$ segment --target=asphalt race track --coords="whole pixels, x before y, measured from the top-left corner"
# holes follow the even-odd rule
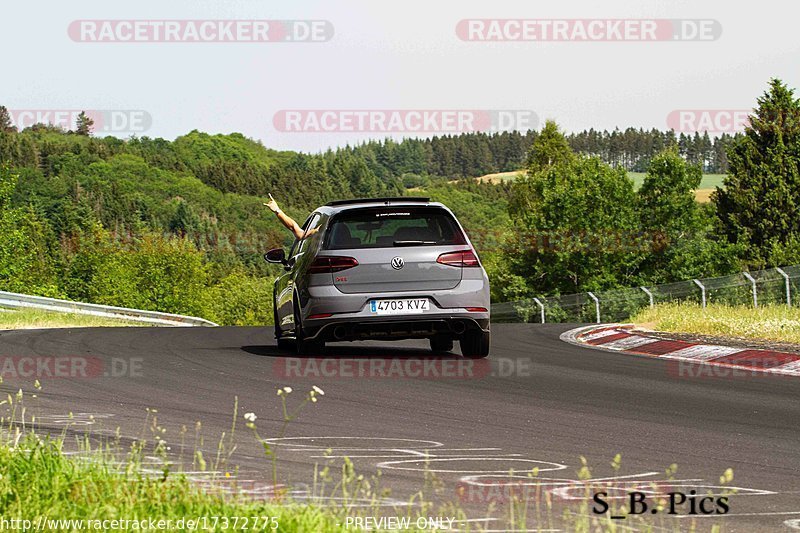
[[[281,417],[278,388],[291,385],[290,405],[296,405],[314,384],[326,392],[317,404],[308,404],[276,444],[282,480],[295,488],[311,482],[314,465],[351,456],[359,473],[382,472],[382,484],[392,488],[392,497],[402,501],[421,488],[425,460],[443,483],[443,496],[461,502],[475,519],[485,517],[491,491],[509,479],[509,470],[519,473],[537,467],[560,506],[583,494],[577,483],[581,455],[586,457],[594,478],[603,478],[621,497],[628,490],[656,485],[718,493],[721,473],[732,467],[738,493],[731,497],[728,515],[694,519],[699,530],[721,523],[724,531],[791,531],[785,523],[800,519],[800,378],[682,375],[667,361],[596,351],[560,342],[559,335],[574,325],[494,324],[493,349],[488,362],[463,360],[457,354],[435,362],[425,342],[333,344],[323,358],[296,359],[276,349],[269,328],[104,328],[0,332],[0,356],[16,370],[30,369],[34,361],[42,372],[53,371],[54,358],[60,358],[63,377],[40,377],[42,391],[33,390],[33,376],[15,377],[4,368],[3,397],[20,389],[39,398],[25,400],[42,430],[88,432],[96,438],[112,435],[118,427],[123,438],[154,438],[146,423],[148,408],[157,410],[157,423],[174,455],[179,448],[181,425],[188,428],[186,440],[191,451],[197,421],[201,421],[206,457],[212,456],[223,432],[230,432],[236,395],[239,408],[236,449],[225,470],[238,466],[239,478],[252,481],[252,491],[264,490],[270,467],[252,433],[244,427],[243,413],[254,411],[261,436],[279,436]],[[672,462],[679,466],[671,482],[664,472]],[[623,456],[618,472],[609,464],[617,452]],[[692,518],[668,519],[688,530]],[[486,528],[504,530],[501,521],[485,522]],[[323,457],[329,447],[333,457]]]

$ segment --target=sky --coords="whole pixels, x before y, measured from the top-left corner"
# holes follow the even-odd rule
[[[232,0],[46,1],[3,2],[0,46],[4,75],[0,90],[0,103],[13,111],[74,110],[115,111],[147,129],[136,128],[135,134],[172,139],[195,129],[212,133],[242,132],[271,148],[314,152],[371,138],[429,136],[431,131],[405,131],[402,126],[355,131],[347,127],[343,110],[359,110],[371,116],[413,111],[442,112],[477,110],[493,118],[499,111],[524,110],[541,121],[552,118],[566,131],[635,127],[668,129],[670,112],[695,109],[696,117],[723,118],[728,111],[752,108],[772,77],[779,77],[793,87],[800,87],[800,36],[795,27],[800,4],[773,0],[750,3],[710,0],[569,0],[546,2],[539,0],[405,0],[401,2],[325,0]],[[93,42],[68,29],[78,21],[213,21],[234,19],[245,21],[321,21],[325,28],[317,42]],[[555,20],[575,26],[575,19],[603,22],[611,19],[712,21],[716,29],[703,40],[581,40],[517,40],[510,30],[505,41],[466,40],[456,27],[463,20]],[[319,116],[325,111],[335,117],[325,132],[303,120],[294,132],[274,122],[286,110]],[[130,128],[119,127],[110,131],[121,138],[131,135]]]

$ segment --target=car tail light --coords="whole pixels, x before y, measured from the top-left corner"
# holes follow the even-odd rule
[[[354,267],[358,265],[358,261],[354,258],[341,256],[329,256],[325,257],[317,257],[310,267],[310,273],[327,273],[336,272]]]
[[[332,316],[332,313],[321,313],[317,314],[313,314],[308,316],[308,319],[317,319],[328,318]]]
[[[469,312],[488,312],[488,310],[486,308],[482,307],[466,307],[465,309]]]
[[[457,267],[478,267],[479,265],[478,259],[472,250],[450,252],[442,254],[437,258],[437,262],[445,265]]]

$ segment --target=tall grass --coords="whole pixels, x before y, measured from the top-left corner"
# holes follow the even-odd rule
[[[476,510],[471,515],[490,518],[484,522],[468,522],[468,513],[459,502],[447,497],[453,492],[429,468],[425,468],[420,489],[405,500],[386,500],[392,492],[383,484],[380,472],[368,476],[358,473],[350,459],[328,460],[314,468],[313,484],[308,499],[295,499],[276,482],[267,496],[253,497],[241,491],[235,476],[236,467],[231,462],[235,449],[236,415],[229,431],[221,434],[214,459],[204,457],[197,426],[190,472],[183,472],[183,452],[176,458],[162,437],[165,433],[158,420],[158,411],[149,409],[141,438],[126,446],[118,434],[101,442],[65,428],[60,435],[47,435],[37,430],[37,422],[26,404],[41,391],[41,383],[35,382],[36,394],[27,397],[21,390],[0,401],[4,412],[0,419],[0,520],[28,520],[45,531],[79,531],[75,521],[82,520],[83,530],[91,520],[95,530],[130,531],[133,527],[112,521],[163,521],[167,530],[188,530],[187,520],[194,520],[202,531],[246,531],[327,532],[364,530],[356,526],[359,519],[390,517],[408,520],[409,527],[402,531],[432,531],[417,525],[417,518],[452,517],[457,531],[553,529],[562,528],[566,531],[617,531],[633,528],[639,531],[680,531],[679,524],[662,517],[629,516],[624,528],[607,515],[594,515],[591,510],[592,492],[604,483],[594,482],[587,461],[583,458],[575,481],[585,498],[567,505],[556,505],[546,477],[538,483],[538,469],[528,472],[524,490],[511,490],[501,502],[487,501],[485,511]],[[325,392],[315,386],[304,398],[290,402],[291,388],[279,389],[284,415],[283,430],[307,407],[320,401]],[[275,468],[277,454],[258,433],[255,414],[244,414],[245,424],[264,445],[265,454]],[[210,476],[201,484],[193,471],[209,469]],[[520,477],[510,470],[508,488],[514,489]],[[624,506],[612,505],[612,513],[628,514]],[[621,459],[618,455],[611,464],[616,471],[620,469]],[[181,451],[189,432],[181,431]],[[666,472],[669,477],[678,469],[673,464]],[[387,530],[375,526],[372,531]]]
[[[688,303],[658,305],[651,309],[645,309],[630,319],[633,323],[645,326],[659,331],[724,336],[748,339],[777,341],[793,343],[800,343],[800,309],[779,305],[762,306],[758,308],[710,304],[704,310],[700,305]]]

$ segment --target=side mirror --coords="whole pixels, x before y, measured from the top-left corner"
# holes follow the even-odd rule
[[[285,251],[281,248],[277,248],[270,250],[264,254],[264,259],[269,263],[277,263],[281,264],[286,265]]]

